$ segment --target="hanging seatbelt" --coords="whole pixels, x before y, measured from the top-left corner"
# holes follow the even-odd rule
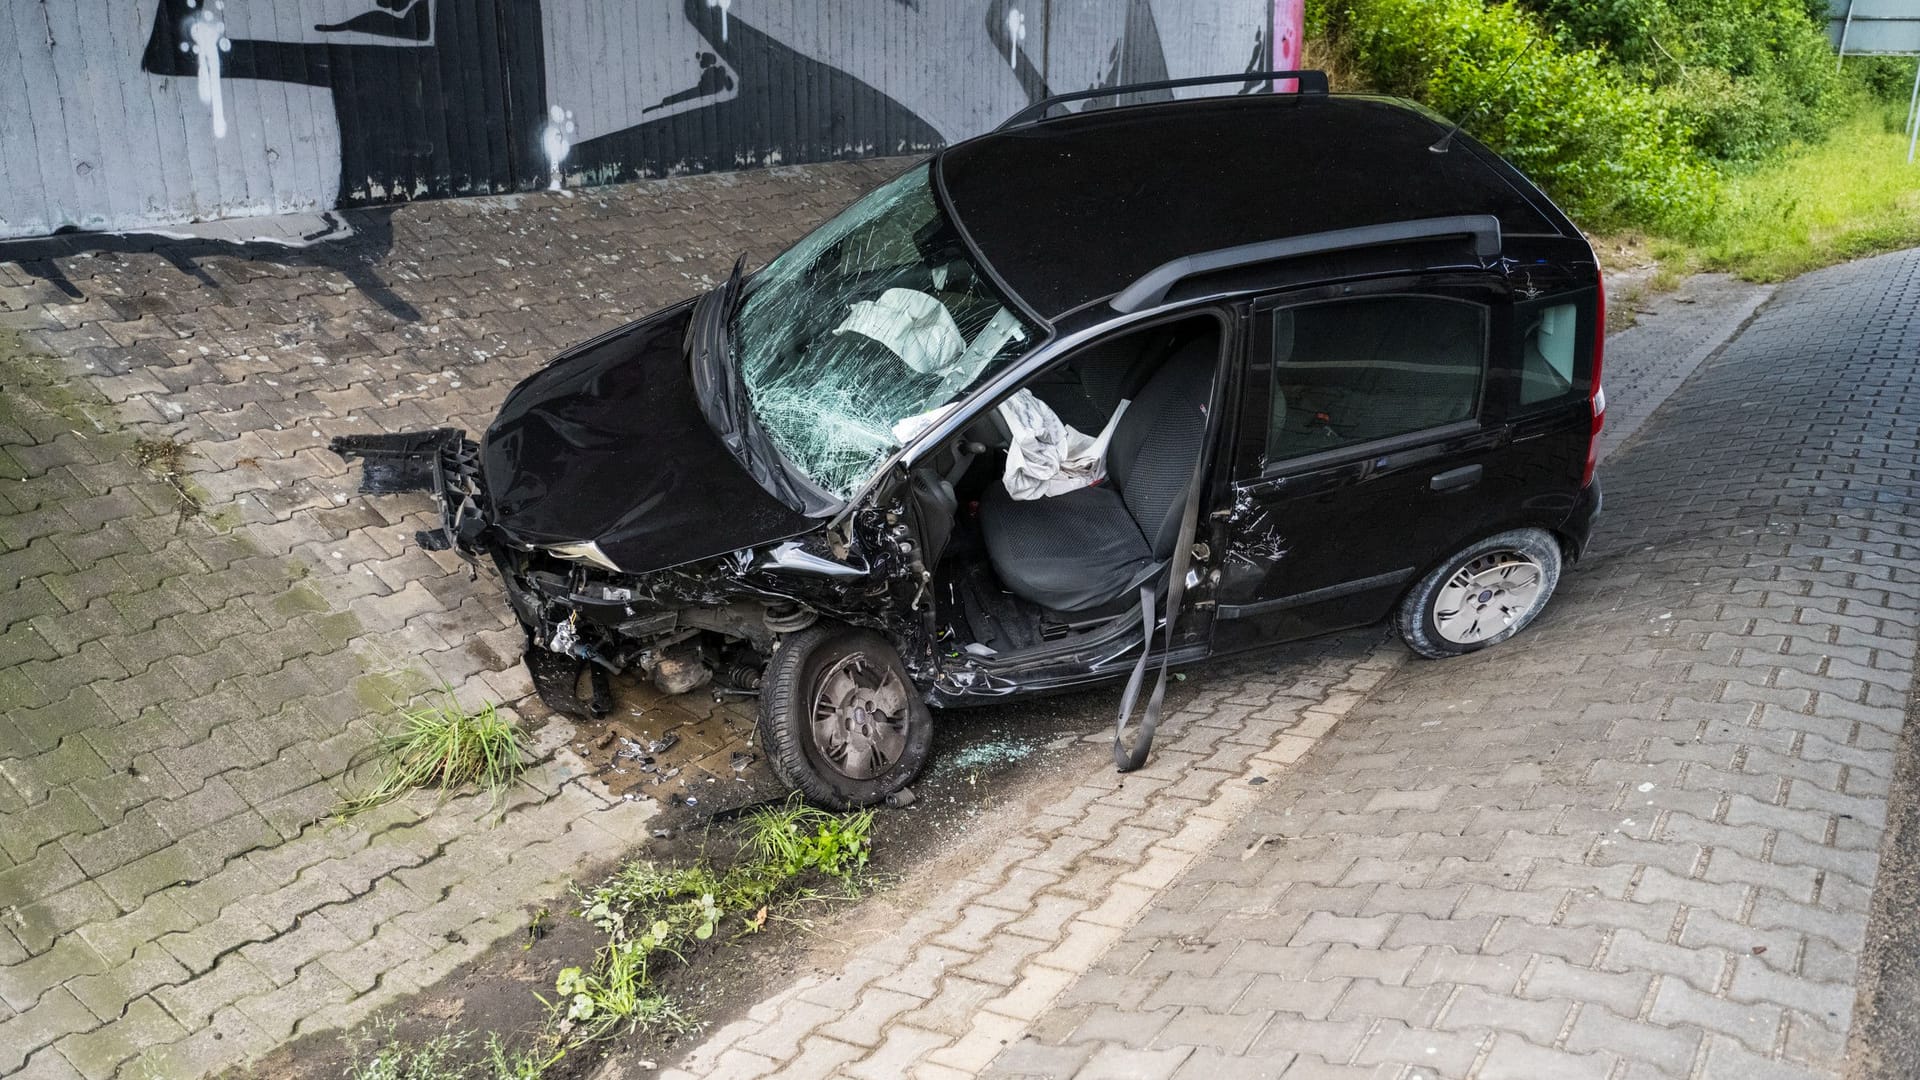
[[[1187,570],[1197,532],[1198,517],[1206,476],[1206,455],[1204,450],[1198,456],[1186,493],[1177,543],[1168,565],[1169,577],[1163,651],[1156,682],[1143,713],[1133,749],[1125,747],[1125,733],[1143,683],[1151,648],[1156,615],[1154,589],[1151,580],[1140,589],[1143,626],[1142,651],[1125,689],[1115,731],[1113,750],[1117,770],[1126,774],[1144,765],[1158,724],[1165,691],[1176,623],[1184,595]]]

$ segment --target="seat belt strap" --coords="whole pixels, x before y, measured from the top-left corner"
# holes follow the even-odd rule
[[[1157,676],[1131,749],[1126,748],[1126,731],[1142,687],[1151,649],[1156,614],[1154,590],[1151,579],[1140,590],[1143,625],[1142,651],[1124,692],[1114,735],[1113,752],[1117,771],[1124,773],[1137,770],[1146,762],[1159,721],[1165,693],[1176,622],[1181,609],[1206,476],[1206,453],[1199,454],[1187,491],[1177,543],[1168,565],[1169,579],[1163,648]]]

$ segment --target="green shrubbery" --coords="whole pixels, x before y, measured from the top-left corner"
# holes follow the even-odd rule
[[[1833,53],[1823,33],[1826,0],[1532,0],[1562,41],[1572,47],[1605,51],[1633,82],[1656,89],[1666,104],[1690,129],[1694,145],[1706,156],[1725,162],[1751,162],[1770,156],[1795,140],[1818,139],[1833,121],[1839,83]]]
[[[1330,13],[1340,47],[1357,74],[1379,91],[1416,99],[1453,118],[1513,161],[1588,228],[1637,224],[1685,227],[1702,218],[1714,190],[1714,172],[1697,159],[1686,126],[1647,88],[1635,84],[1596,51],[1564,48],[1532,13],[1504,4],[1486,5],[1480,0],[1348,0]]]
[[[1825,0],[1525,0],[1524,4],[1478,0],[1324,0],[1310,5],[1309,31],[1323,35],[1348,82],[1421,101],[1455,120],[1513,161],[1588,229],[1638,226],[1681,235],[1695,233],[1711,219],[1725,171],[1773,156],[1792,141],[1818,139],[1831,124],[1845,95],[1818,19]]]

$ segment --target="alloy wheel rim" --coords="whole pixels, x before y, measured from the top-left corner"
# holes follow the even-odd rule
[[[1440,636],[1453,644],[1467,645],[1480,643],[1520,623],[1537,607],[1544,582],[1544,570],[1537,561],[1518,551],[1504,550],[1481,555],[1456,570],[1438,592],[1433,605],[1434,622]]]
[[[819,753],[831,767],[852,780],[869,780],[882,775],[898,762],[905,750],[909,713],[906,687],[896,672],[858,653],[840,659],[825,671],[816,684],[811,721],[813,740]]]

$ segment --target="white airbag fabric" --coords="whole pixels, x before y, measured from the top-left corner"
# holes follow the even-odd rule
[[[1003,479],[1006,491],[1014,500],[1034,500],[1091,486],[1105,479],[1104,455],[1112,436],[1129,403],[1123,400],[1098,436],[1091,437],[1062,422],[1053,410],[1027,390],[1021,390],[998,407],[1011,435]]]
[[[967,342],[952,316],[936,297],[917,290],[890,287],[877,300],[853,302],[845,319],[832,332],[836,334],[859,333],[883,344],[911,369],[924,374],[945,374],[967,349]]]

